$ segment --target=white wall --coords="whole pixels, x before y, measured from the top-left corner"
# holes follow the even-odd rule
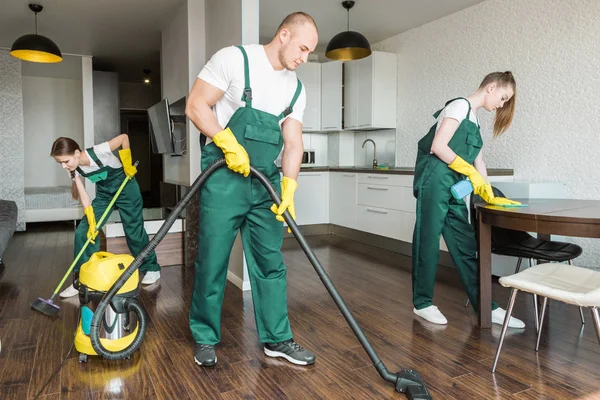
[[[30,162],[25,163],[25,187],[71,186],[71,181],[68,175],[54,160],[50,155],[51,146],[55,139],[61,136],[69,137],[78,142],[80,146],[84,147],[83,134],[83,111],[82,88],[81,80],[27,76],[23,76],[22,80],[25,150],[28,160],[35,160],[34,164]]]
[[[242,0],[217,0],[219,1],[208,0],[206,3],[206,15],[211,16],[206,21],[206,58],[207,60],[219,50],[224,47],[242,44]]]
[[[480,4],[388,39],[373,46],[377,50],[399,53],[398,80],[398,116],[396,158],[396,166],[415,166],[417,142],[434,122],[432,114],[450,98],[468,95],[475,91],[483,77],[489,72],[512,70],[517,82],[517,107],[513,125],[505,135],[497,140],[492,140],[492,114],[479,111],[485,145],[484,154],[487,165],[492,168],[514,168],[516,179],[537,182],[563,182],[567,184],[572,198],[600,199],[600,183],[596,166],[600,149],[597,127],[600,98],[599,47],[600,29],[600,2],[593,0],[488,0]],[[584,255],[576,261],[587,266],[600,265],[600,245],[598,241],[577,239],[584,247]]]
[[[188,53],[188,6],[186,0],[178,9],[174,16],[162,31],[161,56],[161,76],[162,98],[167,98],[171,104],[180,98],[188,95],[189,58]],[[163,158],[164,172],[164,181],[173,184],[188,185],[190,178],[189,162],[188,157],[172,157],[166,154]]]

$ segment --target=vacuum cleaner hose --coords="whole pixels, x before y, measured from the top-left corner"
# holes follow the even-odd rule
[[[110,301],[133,274],[138,269],[149,254],[156,248],[187,205],[212,173],[227,164],[224,159],[219,159],[207,167],[198,177],[194,182],[185,196],[177,205],[153,238],[109,289],[97,306],[91,321],[90,330],[90,338],[93,349],[99,355],[106,359],[112,360],[123,359],[131,356],[139,347],[143,338],[139,333],[131,344],[122,350],[114,352],[107,350],[102,344],[99,337],[99,331],[100,325],[107,307]],[[143,320],[144,325],[143,327],[140,319],[139,332],[145,332],[145,317]],[[251,167],[252,173],[261,173]],[[141,304],[137,303],[137,307],[141,308]]]
[[[287,210],[283,214],[284,219],[319,276],[329,293],[370,358],[381,378],[395,385],[396,391],[406,394],[409,399],[420,400],[431,399],[424,383],[416,371],[408,369],[404,369],[397,373],[390,373],[369,342],[339,294],[322,266],[300,231],[296,223]],[[90,337],[93,348],[98,354],[107,359],[117,359],[129,357],[140,345],[143,334],[138,336],[130,346],[118,352],[110,352],[103,347],[99,339],[99,327],[108,304],[133,273],[137,270],[149,253],[160,243],[183,210],[211,174],[218,169],[226,165],[225,159],[219,159],[208,166],[196,179],[185,196],[178,204],[150,242],[135,259],[108,291],[98,305],[92,319],[90,330]],[[268,192],[276,205],[282,203],[279,195],[266,176],[250,165],[250,173],[261,182]]]

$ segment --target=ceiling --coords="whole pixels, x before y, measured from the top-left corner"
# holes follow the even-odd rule
[[[144,68],[151,69],[151,78],[160,78],[160,66],[161,27],[169,20],[182,0],[38,0],[34,1],[20,0],[2,0],[0,15],[0,47],[10,48],[13,42],[21,35],[34,32],[34,13],[29,10],[28,3],[35,2],[45,7],[38,15],[38,33],[47,37],[54,41],[64,53],[94,56],[93,60],[95,69],[119,71],[120,80],[141,82]]]
[[[58,44],[64,54],[94,55],[94,69],[118,71],[122,81],[141,82],[144,68],[151,69],[151,79],[158,79],[160,64],[161,29],[172,17],[178,5],[186,0],[36,0],[45,8],[38,16],[38,33],[48,37]],[[350,29],[361,32],[373,43],[442,17],[478,3],[483,0],[356,0],[356,4],[350,12]],[[347,12],[341,5],[341,0],[260,0],[260,29],[261,42],[268,41],[283,18],[289,13],[300,10],[313,15],[319,29],[319,46],[317,50],[323,52],[329,39],[347,27]],[[27,0],[3,0],[0,15],[0,47],[9,48],[20,35],[34,32],[34,15],[29,9]]]
[[[350,23],[350,30],[357,31],[363,34],[371,43],[375,43],[398,34],[474,5],[480,3],[485,0],[355,0],[355,6],[349,11]],[[338,33],[347,29],[348,21],[348,12],[342,6],[342,0],[305,0],[301,2],[290,0],[260,0],[260,36],[263,43],[270,39],[285,16],[296,11],[304,11],[311,15],[316,22],[319,32],[319,45],[316,50],[324,51],[329,40]]]

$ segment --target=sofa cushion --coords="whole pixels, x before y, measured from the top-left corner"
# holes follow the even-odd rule
[[[6,200],[0,200],[0,258],[1,258],[12,236],[15,232],[18,214],[18,209],[16,204],[14,201]]]

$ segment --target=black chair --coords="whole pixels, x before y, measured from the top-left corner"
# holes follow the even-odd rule
[[[493,226],[491,238],[492,246],[492,253],[494,254],[514,257],[518,257],[515,274],[519,272],[523,258],[528,259],[530,267],[534,265],[535,260],[541,260],[545,262],[567,262],[572,265],[572,260],[582,254],[582,248],[575,244],[536,238],[525,232],[502,228]],[[471,218],[471,222],[476,232],[477,231],[475,202],[484,201],[477,195],[472,195],[470,200]],[[534,300],[536,323],[536,332],[538,329],[538,315],[537,296],[534,295]],[[495,196],[506,197],[499,189],[492,187]],[[586,323],[580,306],[580,315],[582,324]]]

